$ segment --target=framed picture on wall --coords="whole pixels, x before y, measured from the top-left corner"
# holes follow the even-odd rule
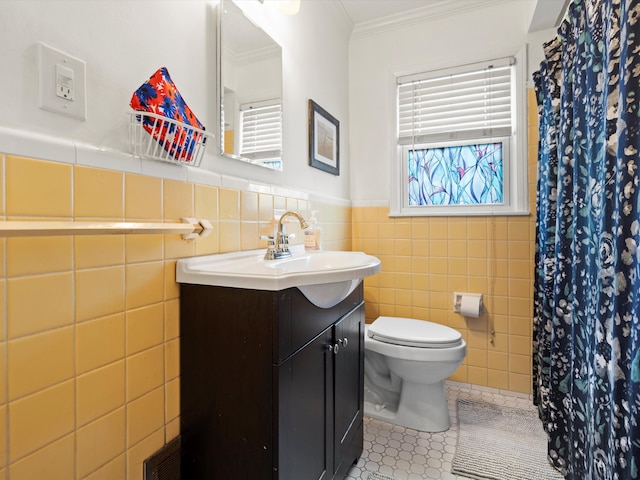
[[[309,158],[310,166],[314,167],[334,175],[339,175],[339,153],[339,121],[312,100],[309,100]]]

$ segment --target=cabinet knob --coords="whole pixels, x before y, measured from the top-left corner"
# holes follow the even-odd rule
[[[327,347],[328,350],[334,354],[336,354],[337,355],[339,351],[339,344],[337,343],[335,344],[329,344]]]
[[[338,339],[338,343],[344,347],[345,348],[347,347],[348,343],[348,339],[349,338],[345,337],[342,339]]]

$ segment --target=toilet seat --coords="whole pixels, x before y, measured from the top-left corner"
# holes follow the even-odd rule
[[[400,317],[389,317],[381,316],[368,326],[367,331],[367,335],[375,340],[386,343],[398,345],[422,348],[449,348],[461,345],[462,341],[462,336],[459,332],[449,327],[432,322]]]

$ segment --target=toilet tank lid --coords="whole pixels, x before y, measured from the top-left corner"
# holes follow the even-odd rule
[[[461,342],[462,338],[461,334],[456,330],[449,327],[432,322],[407,318],[397,317],[389,317],[381,316],[368,326],[367,332],[370,337],[384,342],[402,345],[422,347],[438,347],[442,348],[457,345]]]

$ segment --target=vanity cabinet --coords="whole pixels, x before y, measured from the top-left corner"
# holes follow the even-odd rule
[[[181,284],[180,326],[182,479],[223,480],[232,478],[294,480],[319,480],[342,479],[362,452],[363,427],[364,311],[362,283],[341,303],[327,309],[317,307],[307,300],[297,288],[273,291]]]

